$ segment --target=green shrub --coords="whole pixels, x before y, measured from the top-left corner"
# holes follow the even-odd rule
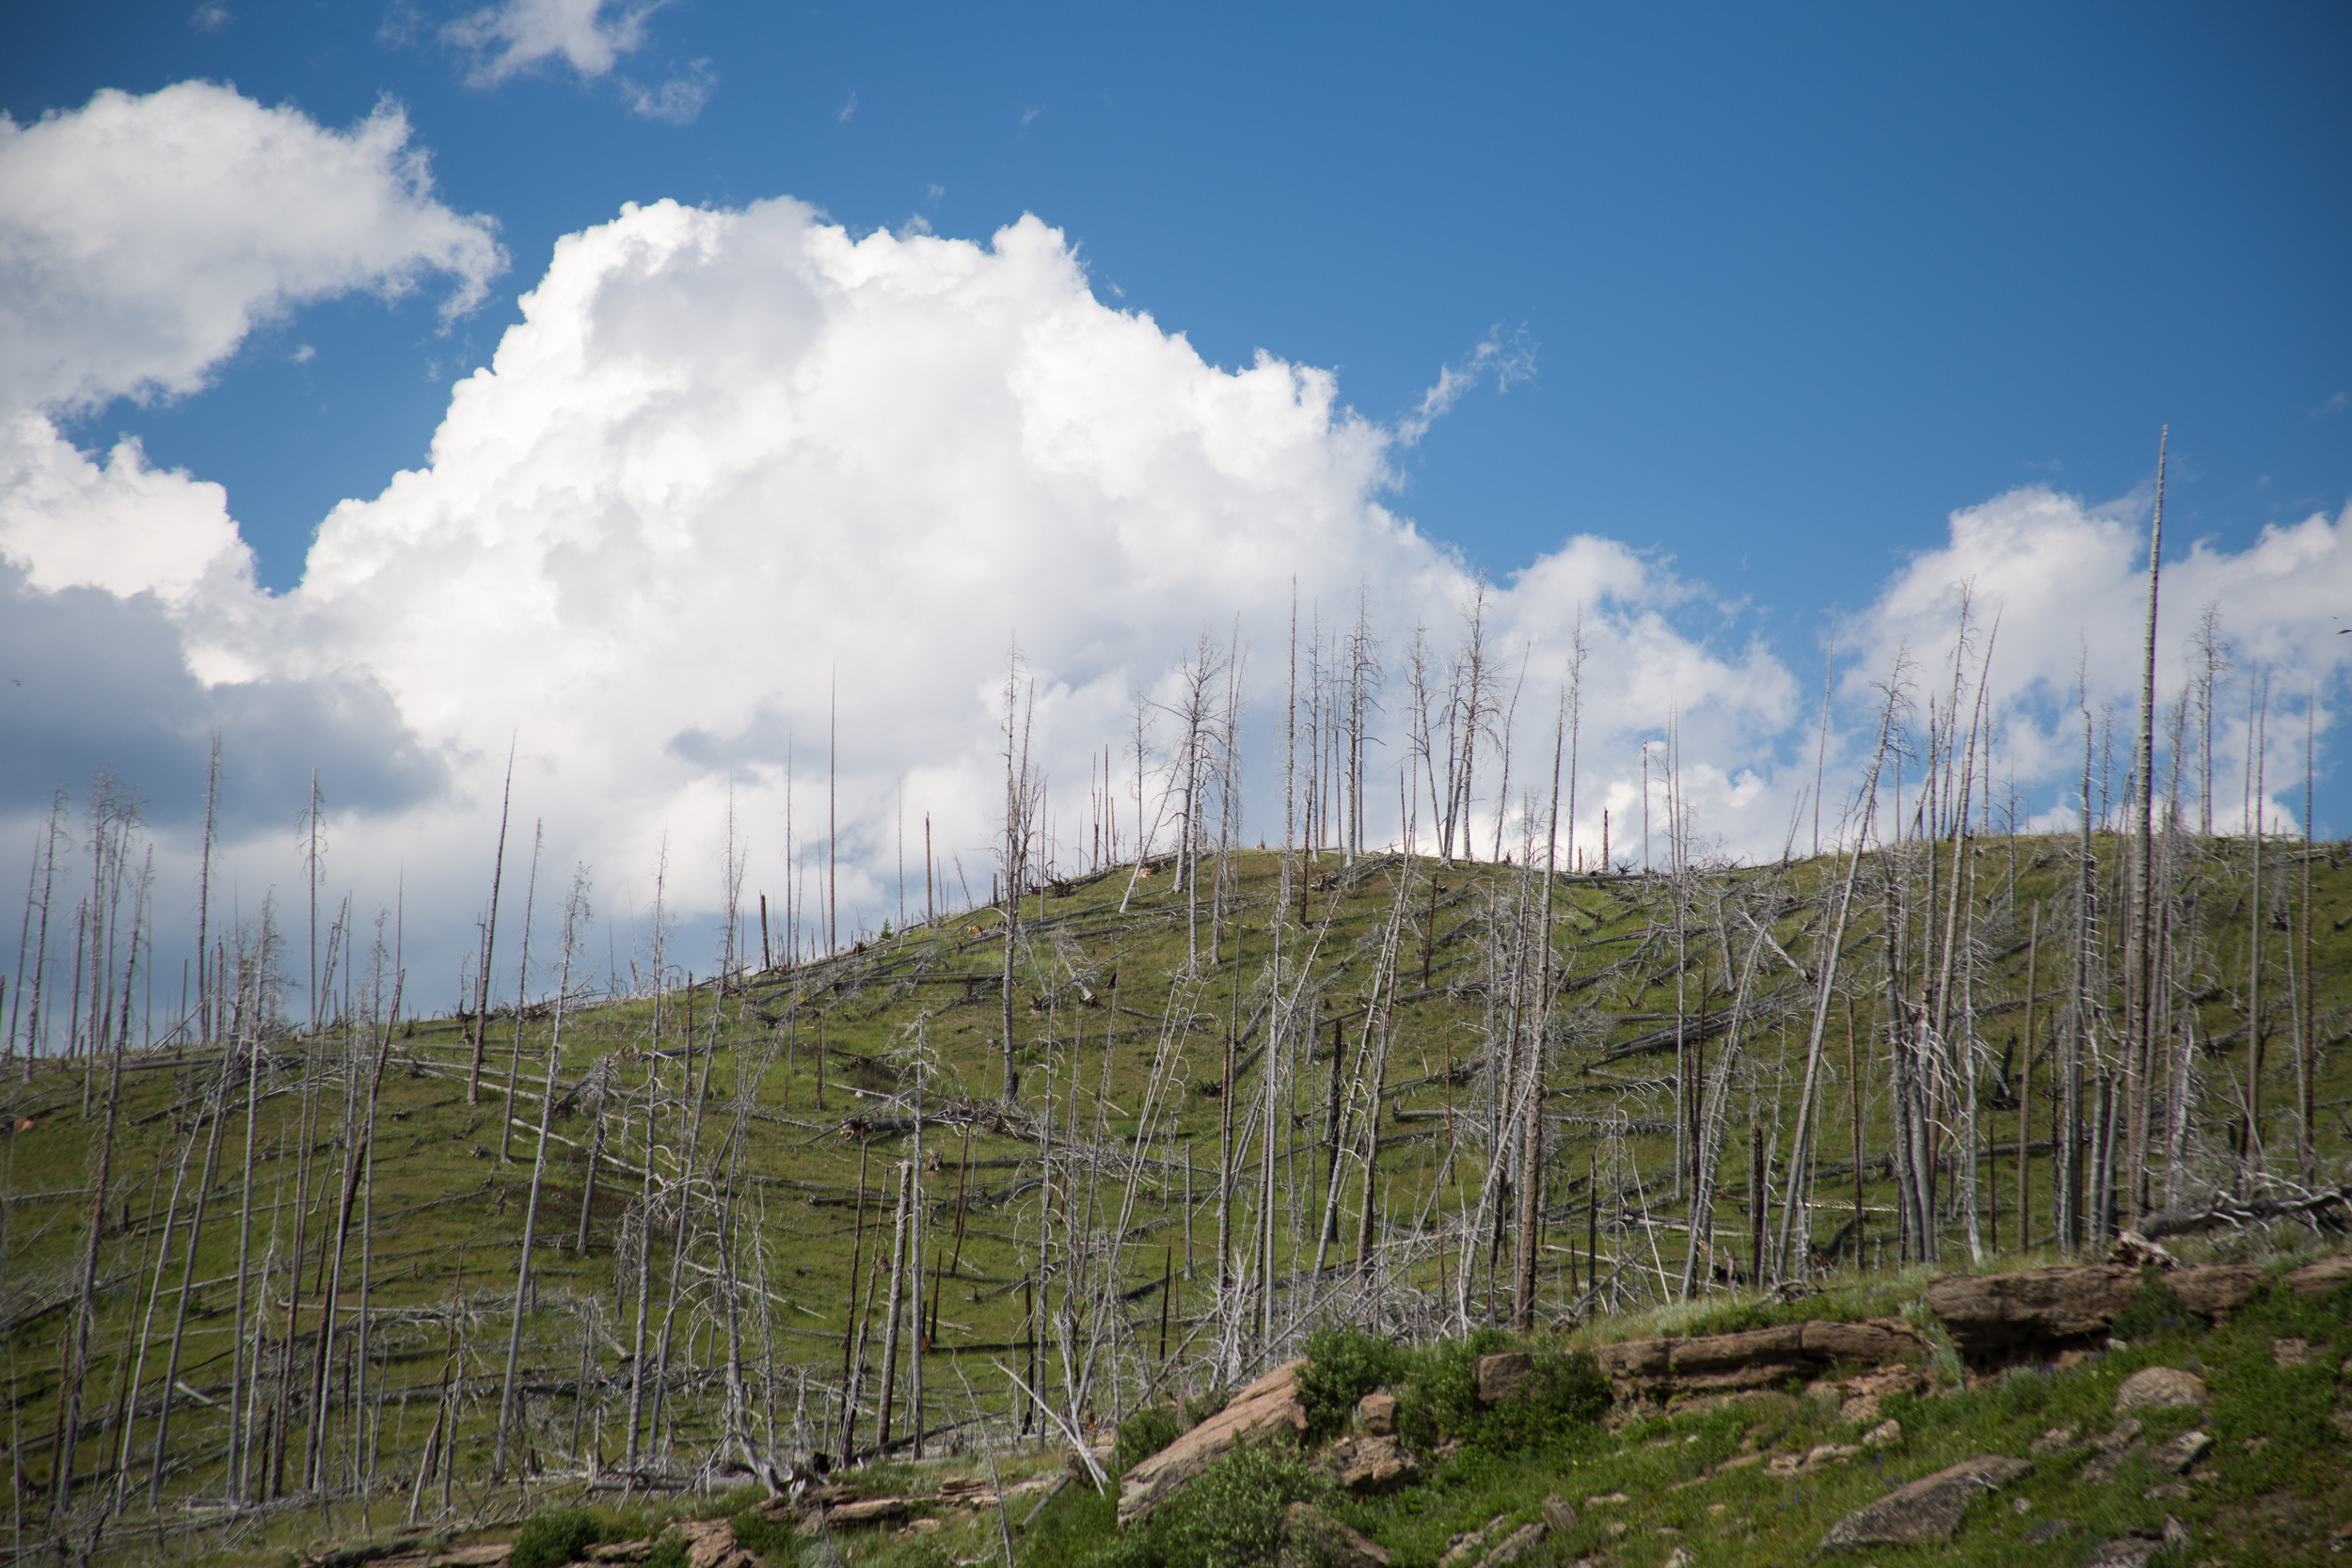
[[[585,1558],[588,1548],[600,1542],[603,1533],[597,1520],[585,1510],[572,1509],[541,1513],[526,1522],[517,1535],[508,1568],[559,1568]]]
[[[1298,1391],[1307,1415],[1311,1440],[1327,1437],[1346,1428],[1356,1403],[1365,1395],[1406,1375],[1412,1360],[1409,1351],[1349,1324],[1327,1324],[1311,1332],[1305,1341],[1306,1364],[1298,1374]]]
[[[1202,1472],[1179,1497],[1152,1517],[1142,1533],[1155,1539],[1158,1561],[1148,1568],[1252,1568],[1273,1561],[1283,1544],[1287,1505],[1317,1496],[1323,1485],[1307,1458],[1294,1449],[1247,1443]]]
[[[1136,1464],[1167,1448],[1186,1429],[1180,1427],[1174,1414],[1166,1406],[1152,1405],[1137,1411],[1120,1423],[1110,1468],[1114,1477],[1122,1475]]]
[[[1478,1399],[1476,1368],[1479,1357],[1513,1348],[1513,1338],[1498,1328],[1476,1330],[1468,1339],[1434,1346],[1411,1356],[1399,1419],[1407,1442],[1424,1450],[1447,1440],[1459,1441],[1466,1449],[1500,1457],[1559,1450],[1594,1428],[1610,1406],[1609,1385],[1590,1352],[1562,1353],[1549,1347],[1535,1350],[1530,1377],[1516,1397],[1488,1407]]]

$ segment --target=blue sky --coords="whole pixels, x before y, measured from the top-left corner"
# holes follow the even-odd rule
[[[975,239],[1030,211],[1080,245],[1100,298],[1145,311],[1228,367],[1260,350],[1337,371],[1345,402],[1389,420],[1495,325],[1536,347],[1537,379],[1468,401],[1406,458],[1397,507],[1498,575],[1585,529],[1676,557],[1682,573],[1757,606],[1768,636],[1809,644],[1824,608],[1859,605],[1903,555],[1941,541],[1946,513],[2033,481],[2107,501],[2150,481],[2158,424],[2174,425],[2173,534],[2243,545],[2263,524],[2340,508],[2352,494],[2352,18],[2338,7],[1804,8],[1023,8],[671,4],[644,18],[642,44],[593,80],[556,58],[485,87],[442,29],[467,8],[173,3],[18,10],[0,55],[0,103],[22,123],[110,86],[136,92],[199,76],[342,126],[388,94],[404,103],[448,206],[495,217],[513,262],[487,306],[442,338],[430,301],[329,300],[257,333],[201,396],[145,409],[121,401],[74,423],[86,444],[136,431],[154,458],[223,482],[269,586],[291,587],[318,518],[422,459],[453,375],[484,362],[559,237],[660,197],[723,205],[790,193],[856,230],[926,222]],[[632,114],[628,92],[679,79],[708,88],[691,124]]]

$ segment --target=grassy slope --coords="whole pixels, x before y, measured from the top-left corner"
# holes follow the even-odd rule
[[[721,1028],[702,1148],[730,1137],[739,1100],[746,1107],[739,1144],[729,1145],[740,1190],[756,1205],[771,1320],[753,1331],[778,1367],[837,1374],[849,1296],[861,1154],[867,1160],[868,1258],[875,1209],[886,1200],[888,1162],[905,1157],[905,1139],[878,1138],[861,1151],[853,1099],[901,1087],[901,1064],[917,1025],[935,1057],[933,1111],[977,1105],[993,1095],[1000,1073],[993,974],[1001,961],[993,911],[946,921],[752,990],[767,1024],[731,997]],[[1106,1144],[1131,1137],[1156,1045],[1170,1040],[1179,1083],[1176,1143],[1191,1145],[1196,1285],[1181,1298],[1196,1340],[1213,1269],[1217,1074],[1225,1023],[1262,978],[1277,860],[1242,857],[1240,922],[1198,982],[1174,979],[1186,954],[1184,907],[1163,877],[1142,883],[1122,919],[1123,872],[1044,900],[1044,939],[1031,943],[1015,1006],[1024,1101]],[[453,1021],[418,1022],[393,1042],[376,1171],[375,1303],[391,1401],[382,1408],[383,1471],[413,1466],[448,1353],[449,1307],[462,1281],[475,1310],[467,1327],[468,1368],[477,1381],[502,1365],[502,1290],[510,1294],[532,1135],[517,1128],[514,1162],[500,1163],[501,1078],[509,1039],[495,1034],[481,1106],[465,1104],[461,1030]],[[1555,1077],[1555,1109],[1570,1118],[1549,1194],[1557,1223],[1575,1224],[1595,1122],[1623,1108],[1637,1129],[1668,1114],[1672,1053],[1602,1061],[1610,1041],[1623,1042],[1672,1017],[1671,942],[1640,940],[1666,907],[1663,884],[1581,881],[1561,892],[1557,927],[1584,1071]],[[1430,1079],[1396,1098],[1406,1111],[1441,1114],[1384,1126],[1383,1198],[1396,1223],[1427,1196],[1447,1142],[1440,1068],[1480,1048],[1479,936],[1502,877],[1486,867],[1406,866],[1407,937],[1389,1081]],[[1038,1201],[1033,1146],[971,1123],[968,1155],[961,1132],[926,1135],[943,1164],[924,1176],[944,1243],[960,1182],[972,1196],[958,1271],[944,1288],[932,1390],[958,1387],[953,1363],[991,1391],[993,1353],[955,1354],[960,1345],[1003,1345],[1020,1333],[1021,1293],[1015,1282],[1034,1268]],[[102,1304],[90,1386],[93,1413],[111,1412],[174,1164],[192,1146],[199,1163],[203,1129],[168,1108],[199,1090],[210,1060],[170,1054],[133,1058],[125,1074]],[[97,1123],[81,1120],[78,1067],[44,1064],[9,1089],[6,1288],[12,1321],[56,1300],[69,1287]],[[578,1227],[589,1118],[576,1110],[557,1129],[539,1234],[537,1338],[525,1371],[568,1377],[577,1369],[569,1298],[600,1302],[609,1334],[617,1320],[612,1260],[615,1226],[634,1190],[613,1170],[601,1177],[585,1257],[555,1246]],[[711,993],[675,999],[657,1042],[647,1001],[600,1005],[566,1022],[560,1077],[565,1086],[608,1061],[616,1095],[608,1104],[608,1147],[635,1163],[644,1135],[641,1104],[651,1069],[675,1091],[690,1005],[698,1039],[707,1038]],[[1396,875],[1396,862],[1375,862],[1361,877],[1310,895],[1325,1049],[1336,1019],[1353,1046]],[[1988,840],[1976,855],[1981,939],[1995,957],[1977,981],[1980,1007],[2023,991],[2026,911],[2058,895],[2067,841]],[[212,1398],[225,1397],[233,1280],[235,1179],[243,1156],[244,1117],[229,1124],[200,1258],[183,1380]],[[2243,1020],[2244,846],[2195,869],[2214,972],[2201,987],[2201,1035],[2223,1037]],[[11,1445],[31,1479],[45,1483],[62,1312],[34,1317],[10,1335]],[[256,1144],[256,1260],[292,1246],[301,1099],[282,1074],[265,1101]],[[1694,901],[1703,911],[1728,890],[1762,907],[1767,898],[1794,906],[1772,924],[1776,938],[1804,961],[1823,863],[1723,873]],[[1806,987],[1784,969],[1764,982],[1790,1009],[1750,1035],[1758,1112],[1766,1121],[1791,1101]],[[2352,981],[2339,920],[2352,908],[2352,873],[2322,861],[2315,868],[2322,1043],[2333,1043]],[[1129,1249],[1129,1278],[1152,1277],[1185,1255],[1181,1171],[1165,1166],[1136,1212],[1147,1243]],[[1301,1085],[1279,1186],[1307,1213],[1320,1203],[1322,1065]],[[173,1453],[198,1460],[170,1480],[179,1495],[219,1490],[219,1465],[203,1458],[225,1439],[217,1411],[182,1402]],[[486,1507],[487,1435],[496,1396],[476,1388],[460,1446],[459,1504]],[[1835,1016],[1821,1137],[1825,1158],[1847,1147],[1844,1017]],[[2317,1094],[2326,1160],[2342,1156],[2347,1094],[2341,1052],[2330,1053]],[[2211,1066],[2215,1080],[2200,1119],[2217,1129],[2231,1117],[2225,1084],[2244,1074],[2242,1035]],[[1618,1151],[1639,1165],[1646,1193],[1670,1185],[1669,1142],[1637,1132]],[[1719,1218],[1737,1255],[1744,1151],[1727,1153],[1727,1204]],[[331,1162],[342,1080],[328,1080],[311,1152]],[[2265,1095],[2282,1108],[2291,1097],[2291,1060],[2274,1042]],[[1680,1465],[1730,1430],[1702,1423],[1689,1452],[1604,1463]],[[684,1134],[673,1106],[658,1128],[658,1164],[675,1160]],[[87,1434],[76,1456],[85,1478],[103,1471],[111,1440]],[[812,1044],[819,1017],[825,1037],[827,1110],[816,1109]],[[713,1360],[707,1318],[678,1321],[698,1363]],[[525,1027],[523,1084],[535,1079],[548,1025]],[[597,1442],[608,1461],[619,1450],[619,1411],[608,1400]],[[1997,1185],[2004,1246],[2015,1243],[2008,1164]],[[1562,1300],[1562,1253],[1547,1255],[1546,1299]],[[1081,1176],[1069,1193],[1099,1207],[1118,1200]],[[2019,1010],[1991,1011],[1984,1030],[1997,1045]],[[690,1408],[686,1436],[707,1438],[710,1406]],[[1448,1209],[1460,1201],[1465,1162],[1447,1172]],[[2037,1180],[2036,1240],[2047,1233],[2048,1197]],[[782,1373],[774,1394],[788,1420],[793,1384]],[[609,1376],[622,1365],[608,1338],[597,1357]],[[1068,982],[1082,977],[1104,1005],[1087,1006]],[[1439,890],[1434,930],[1425,927],[1433,872]],[[2014,1118],[2000,1111],[1987,1118],[2005,1142]],[[2053,957],[2046,944],[2040,990],[2051,996]],[[1430,987],[1420,988],[1422,942],[1430,943]],[[539,1411],[564,1435],[570,1408]],[[1765,1488],[1782,1511],[1802,1488]],[[657,1312],[669,1258],[661,1248],[656,1274]],[[174,1297],[166,1294],[157,1329],[168,1328]],[[1883,1144],[1874,1116],[1865,1128],[1873,1148]],[[1874,1207],[1890,1190],[1875,1182],[1866,1196]],[[518,1098],[517,1114],[535,1117],[535,1099]],[[298,1042],[280,1047],[281,1062],[297,1060]]]

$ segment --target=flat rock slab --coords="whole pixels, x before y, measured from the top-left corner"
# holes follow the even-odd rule
[[[2209,1395],[2205,1384],[2193,1374],[2169,1367],[2148,1367],[2129,1376],[2118,1388],[2114,1408],[2119,1412],[2135,1409],[2200,1407],[2206,1403]]]
[[[2031,1465],[2025,1460],[2000,1455],[1983,1455],[1966,1460],[1910,1482],[1839,1521],[1822,1538],[1823,1550],[1875,1544],[1901,1544],[1950,1539],[1971,1499],[2028,1473]]]
[[[1927,1354],[1927,1344],[1910,1325],[1897,1317],[1856,1322],[1810,1321],[1732,1334],[1625,1341],[1597,1348],[1596,1359],[1621,1397],[1642,1394],[1669,1398],[1678,1394],[1711,1394],[1775,1386],[1817,1377],[1833,1363],[1882,1364],[1918,1360]]]
[[[1309,1421],[1295,1381],[1304,1361],[1293,1361],[1265,1374],[1235,1396],[1222,1411],[1131,1468],[1122,1479],[1118,1518],[1122,1528],[1148,1515],[1177,1494],[1191,1479],[1247,1437],[1282,1435],[1295,1439],[1305,1433]]]

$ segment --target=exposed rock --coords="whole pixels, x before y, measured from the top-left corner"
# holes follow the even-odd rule
[[[1587,1507],[1622,1504],[1630,1501],[1629,1495],[1621,1491],[1609,1494],[1588,1497]]]
[[[2203,1382],[2191,1373],[2169,1367],[2148,1367],[2129,1376],[2118,1389],[2114,1405],[2118,1412],[2141,1408],[2175,1408],[2202,1406],[2209,1394]]]
[[[1903,1430],[1899,1420],[1889,1418],[1873,1428],[1861,1438],[1861,1447],[1867,1449],[1898,1447],[1903,1440]]]
[[[1665,1560],[1662,1568],[1694,1568],[1695,1560],[1686,1546],[1677,1545]]]
[[[1384,1436],[1343,1437],[1333,1444],[1325,1461],[1337,1475],[1341,1487],[1353,1495],[1367,1496],[1390,1492],[1419,1481],[1423,1473],[1419,1464],[1393,1437]]]
[[[724,1519],[682,1521],[675,1527],[686,1539],[689,1568],[758,1568],[758,1560],[737,1544],[731,1525]],[[837,1520],[844,1510],[836,1510],[834,1516]]]
[[[1543,1519],[1551,1529],[1565,1531],[1573,1528],[1577,1519],[1575,1510],[1564,1497],[1554,1494],[1547,1497],[1542,1507]]]
[[[2146,1457],[2149,1467],[2166,1474],[2177,1475],[2188,1469],[2213,1446],[2214,1439],[2201,1430],[2191,1430],[2150,1449]]]
[[[650,1556],[657,1544],[657,1538],[647,1537],[633,1540],[592,1545],[588,1550],[587,1560],[592,1562],[638,1562]]]
[[[825,1521],[833,1528],[854,1528],[878,1524],[898,1524],[905,1519],[910,1510],[910,1500],[903,1497],[879,1497],[846,1502],[826,1511]]]
[[[1897,1318],[1882,1318],[1859,1322],[1810,1321],[1802,1325],[1802,1350],[1807,1358],[1820,1362],[1839,1361],[1876,1364],[1925,1355],[1926,1343],[1909,1324]]]
[[[2079,1434],[2079,1426],[2074,1423],[2049,1429],[2029,1445],[2029,1451],[2040,1456],[2063,1452],[2074,1446]]]
[[[1356,1422],[1359,1431],[1368,1435],[1376,1436],[1393,1435],[1396,1429],[1397,1399],[1392,1395],[1375,1392],[1367,1394],[1359,1400],[1356,1408]]]
[[[1285,1562],[1336,1564],[1345,1568],[1388,1568],[1391,1559],[1385,1549],[1355,1529],[1304,1502],[1291,1503],[1285,1514],[1293,1548],[1283,1554]]]
[[[2352,1253],[2342,1253],[2295,1270],[2286,1275],[2284,1281],[2290,1291],[2297,1296],[2308,1299],[2321,1295],[2340,1284],[2352,1279]]]
[[[2136,1532],[2109,1540],[2096,1548],[2086,1561],[2086,1568],[2146,1568],[2157,1556],[2185,1549],[2189,1543],[2187,1532],[2177,1520],[2168,1516],[2160,1532]]]
[[[1884,1318],[1857,1323],[1806,1322],[1725,1335],[1625,1341],[1597,1349],[1596,1358],[1620,1399],[1715,1397],[1817,1379],[1835,1363],[1875,1363],[1924,1356],[1927,1347],[1916,1332],[1899,1319]],[[1876,1378],[1850,1380],[1839,1391],[1848,1402],[1918,1384],[1918,1372],[1898,1366],[1883,1369]],[[1848,1418],[1867,1418],[1877,1412],[1874,1401]]]
[[[2094,1454],[2076,1478],[2081,1484],[2102,1484],[2112,1479],[2141,1430],[2141,1422],[2135,1418],[2119,1423],[2109,1433],[2093,1443]]]
[[[1477,1365],[1478,1398],[1482,1403],[1494,1404],[1516,1396],[1533,1373],[1534,1356],[1525,1352],[1506,1352],[1479,1357]]]
[[[1880,1412],[1880,1399],[1893,1393],[1920,1391],[1925,1386],[1926,1380],[1920,1369],[1915,1366],[1895,1365],[1871,1373],[1846,1378],[1836,1385],[1844,1396],[1839,1411],[1839,1419],[1851,1423],[1876,1420]]]
[[[1482,1528],[1463,1533],[1453,1538],[1446,1552],[1440,1560],[1440,1568],[1454,1568],[1458,1564],[1476,1561],[1484,1553],[1487,1540],[1508,1518],[1508,1513],[1498,1513]]]
[[[2049,1352],[2067,1343],[2100,1336],[2139,1291],[2140,1274],[2130,1267],[2106,1264],[2069,1266],[1988,1275],[1947,1275],[1931,1279],[1923,1293],[1964,1356],[1976,1363],[1996,1362]],[[2245,1304],[2261,1282],[2261,1271],[2249,1264],[2172,1269],[2162,1279],[2190,1311],[2211,1320]]]
[[[2079,1527],[2079,1521],[2069,1517],[2058,1517],[2043,1522],[2028,1529],[2023,1537],[2027,1544],[2042,1544],[2067,1534]]]
[[[1306,1432],[1307,1416],[1295,1386],[1301,1361],[1293,1361],[1267,1373],[1234,1396],[1222,1411],[1183,1435],[1166,1449],[1139,1462],[1122,1477],[1118,1516],[1122,1527],[1149,1514],[1247,1435],[1287,1433],[1294,1437]]]
[[[446,1549],[432,1553],[429,1560],[434,1568],[499,1568],[511,1557],[514,1547],[511,1542],[482,1544]]]
[[[1594,1353],[1602,1372],[1613,1381],[1629,1382],[1666,1375],[1669,1370],[1669,1352],[1674,1341],[1661,1338],[1623,1341],[1599,1347]]]
[[[1485,1568],[1503,1568],[1542,1540],[1547,1531],[1547,1525],[1540,1519],[1523,1526],[1502,1541],[1485,1559]]]
[[[2249,1300],[2264,1279],[2263,1268],[2249,1264],[2227,1264],[2178,1269],[2163,1275],[2163,1283],[2171,1290],[2190,1311],[2209,1321],[2217,1321]]]
[[[2316,1352],[2326,1347],[2314,1347],[2309,1340],[2295,1337],[2273,1338],[2272,1350],[2274,1364],[2280,1367],[2299,1367],[2311,1364],[2316,1357]]]
[[[1669,1368],[1677,1376],[1739,1370],[1759,1363],[1788,1365],[1802,1358],[1804,1324],[1788,1324],[1746,1332],[1693,1338],[1670,1342]]]
[[[2031,1466],[2025,1460],[2000,1455],[1984,1455],[1966,1460],[1910,1482],[1847,1516],[1830,1528],[1820,1544],[1826,1549],[1871,1544],[1898,1544],[1949,1539],[1967,1505],[1978,1494],[1994,1489],[2027,1473]]]

